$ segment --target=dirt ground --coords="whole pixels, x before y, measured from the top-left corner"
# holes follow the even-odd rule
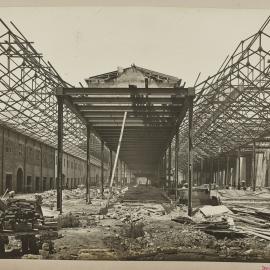
[[[187,217],[187,210],[185,206],[176,206],[167,202],[123,202],[120,195],[114,199],[109,208],[104,210],[106,200],[99,198],[93,199],[91,204],[86,204],[83,190],[64,191],[63,214],[59,217],[54,205],[49,204],[54,201],[55,192],[51,191],[43,194],[43,212],[45,216],[55,216],[62,225],[58,232],[60,237],[54,241],[54,253],[50,254],[49,259],[94,260],[166,260],[241,261],[267,262],[270,258],[270,248],[269,241],[250,236],[241,238],[227,237],[219,239],[212,235],[207,234],[188,223],[177,223],[171,219],[178,216]],[[64,223],[68,218],[69,224]],[[28,197],[34,195],[23,195]]]

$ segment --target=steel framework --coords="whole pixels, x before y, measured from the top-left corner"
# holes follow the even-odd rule
[[[54,89],[58,87],[71,87],[71,85],[64,81],[50,63],[45,61],[41,53],[37,52],[33,46],[33,42],[28,41],[27,39],[13,23],[9,27],[4,21],[0,19],[0,83],[1,87],[0,96],[0,122],[24,134],[57,148],[57,100],[55,96]],[[66,120],[64,126],[64,151],[83,159],[86,159],[86,129],[81,120],[72,112],[68,108],[64,106],[64,116]],[[100,158],[100,141],[94,136],[91,141],[91,153],[96,157]],[[105,151],[109,152],[106,147]],[[107,153],[106,158],[110,155]]]
[[[259,141],[270,133],[269,124],[270,116],[269,112],[270,100],[270,34],[269,17],[262,26],[257,33],[241,41],[231,56],[226,58],[216,74],[199,83],[195,86],[196,92],[196,98],[194,101],[193,129],[194,147],[194,162],[198,163],[202,159],[231,153],[236,151],[240,147],[245,147],[250,145],[254,141]],[[186,152],[188,141],[188,117],[182,123],[179,130],[180,144],[180,157],[182,169],[186,169],[187,156]]]

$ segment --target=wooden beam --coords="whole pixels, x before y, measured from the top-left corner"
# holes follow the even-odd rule
[[[120,150],[122,138],[124,130],[126,118],[127,116],[127,112],[125,112],[124,115],[122,125],[121,132],[119,137],[119,141],[118,143],[116,155],[113,168],[112,174],[110,182],[110,190],[112,189],[113,181],[116,167],[117,163]]]

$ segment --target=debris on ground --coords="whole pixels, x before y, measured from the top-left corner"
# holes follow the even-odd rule
[[[51,220],[43,215],[41,207],[42,199],[38,194],[35,199],[15,198],[9,198],[3,201],[1,206],[5,205],[5,207],[1,207],[2,210],[0,216],[0,254],[2,257],[17,252],[23,255],[29,253],[29,252],[36,255],[40,254],[42,258],[47,258],[53,251],[53,241],[59,237],[57,230],[58,230],[57,222]]]
[[[63,212],[61,216],[51,204],[56,198],[56,191],[49,191],[39,194],[42,198],[42,208],[44,215],[44,223],[42,227],[48,228],[43,230],[39,227],[39,233],[43,232],[40,238],[48,239],[55,237],[52,245],[39,246],[38,254],[22,256],[31,259],[43,258],[50,259],[93,260],[105,259],[116,260],[203,260],[216,261],[237,260],[254,261],[270,257],[269,245],[270,237],[268,230],[270,215],[268,208],[251,205],[239,204],[235,201],[227,203],[222,201],[223,205],[201,205],[193,208],[192,217],[188,216],[187,206],[171,201],[164,191],[154,187],[141,185],[132,187],[114,188],[111,201],[107,204],[107,191],[102,198],[99,187],[91,189],[91,204],[85,204],[85,186],[72,190],[63,190]],[[12,248],[20,249],[15,240]]]

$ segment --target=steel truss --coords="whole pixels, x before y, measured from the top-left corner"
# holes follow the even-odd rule
[[[37,52],[33,46],[33,42],[28,41],[27,39],[11,21],[10,27],[0,19],[0,83],[1,87],[0,96],[0,121],[1,123],[14,129],[21,133],[48,144],[56,148],[57,146],[57,101],[54,91],[57,87],[71,87],[71,85],[64,81],[50,63],[45,61],[41,53]],[[72,112],[68,108],[64,106],[64,116],[66,120],[64,126],[64,151],[83,159],[86,159],[86,131],[85,127],[79,118]],[[99,159],[100,153],[100,141],[94,136],[91,141],[91,151],[93,155]],[[106,150],[106,157],[109,156],[107,147]]]
[[[227,57],[216,74],[199,83],[195,86],[196,90],[196,98],[194,102],[193,128],[194,150],[194,162],[198,162],[202,159],[227,154],[234,151],[240,147],[244,147],[255,141],[260,141],[260,139],[270,134],[269,122],[270,120],[269,108],[270,104],[270,32],[269,17],[265,22],[257,33],[241,41],[231,56]],[[188,119],[186,118],[183,122],[179,130],[180,142],[180,157],[182,168],[185,169],[186,156],[188,127]]]

